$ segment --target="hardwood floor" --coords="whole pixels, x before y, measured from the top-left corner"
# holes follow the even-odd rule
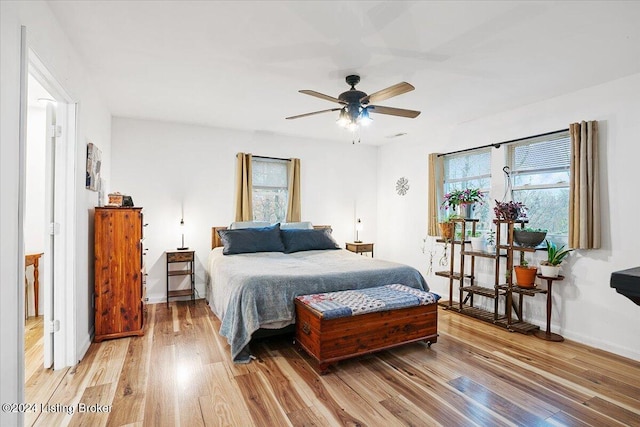
[[[57,371],[38,369],[36,350],[28,354],[26,402],[48,405],[48,412],[40,410],[26,414],[26,425],[47,426],[72,425],[100,426],[104,425],[173,426],[227,425],[234,426],[394,426],[398,425],[493,426],[519,425],[640,426],[640,363],[635,361],[568,341],[555,343],[515,333],[439,309],[439,340],[430,349],[423,343],[410,344],[388,351],[339,363],[327,376],[317,376],[313,361],[292,347],[290,338],[273,338],[251,346],[258,359],[244,366],[231,363],[226,341],[217,334],[219,322],[202,299],[193,305],[189,302],[149,305],[145,336],[93,343],[82,362],[73,368]]]

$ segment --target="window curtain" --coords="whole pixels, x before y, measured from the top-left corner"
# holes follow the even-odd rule
[[[598,126],[597,121],[582,122],[570,124],[570,130],[572,149],[571,174],[570,180],[569,223],[569,246],[578,249],[595,249],[601,246],[599,181],[598,154]]]
[[[236,173],[236,206],[235,221],[253,221],[252,195],[252,172],[251,168],[252,162],[252,154],[238,153],[236,156],[237,160]]]
[[[439,231],[438,225],[439,219],[439,211],[440,201],[443,184],[443,172],[444,158],[437,153],[429,154],[428,195],[429,193],[428,207],[428,236],[439,236]]]
[[[288,202],[286,218],[286,222],[297,222],[301,221],[300,185],[300,159],[296,158],[292,158],[289,163],[288,190]]]

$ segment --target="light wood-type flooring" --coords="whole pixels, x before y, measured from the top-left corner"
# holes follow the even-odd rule
[[[317,376],[312,359],[292,347],[291,339],[279,338],[262,341],[251,348],[258,359],[247,365],[232,364],[226,341],[218,335],[219,322],[202,299],[194,304],[187,302],[149,305],[145,336],[117,339],[91,345],[82,362],[72,368],[56,371],[41,369],[41,345],[28,332],[26,339],[32,341],[27,352],[26,399],[27,403],[46,404],[48,412],[37,411],[26,414],[26,425],[147,426],[386,426],[508,426],[570,425],[575,426],[640,426],[640,363],[572,342],[554,343],[515,333],[440,309],[438,342],[429,348],[422,342],[339,363],[327,376]]]

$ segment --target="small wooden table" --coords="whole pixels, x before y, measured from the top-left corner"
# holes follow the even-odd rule
[[[537,337],[548,341],[559,342],[565,341],[561,335],[551,332],[550,328],[550,324],[552,308],[552,285],[554,281],[562,281],[565,277],[560,275],[556,277],[551,277],[543,276],[537,273],[537,277],[547,281],[547,312],[546,327],[546,331],[538,330],[533,334]]]
[[[36,253],[32,254],[25,254],[25,275],[26,273],[26,268],[32,264],[34,268],[34,296],[35,316],[37,317],[39,314],[39,259],[44,253]]]
[[[166,251],[166,262],[167,266],[166,277],[166,288],[167,296],[166,301],[167,307],[169,304],[169,299],[175,297],[190,296],[192,301],[195,301],[195,270],[194,266],[195,256],[193,250],[177,250],[175,251]],[[170,278],[175,276],[189,276],[190,282],[190,289],[170,290]],[[171,270],[169,265],[173,263],[186,263],[187,268]]]

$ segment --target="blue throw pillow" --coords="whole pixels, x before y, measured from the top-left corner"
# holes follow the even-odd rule
[[[280,225],[276,224],[268,227],[227,230],[219,230],[218,233],[223,244],[223,255],[247,253],[266,252],[283,252],[285,248],[281,239],[280,232]]]
[[[340,247],[330,234],[332,232],[328,229],[282,229],[280,232],[285,249],[284,250],[285,253],[291,253],[301,251],[332,249],[339,249]]]

